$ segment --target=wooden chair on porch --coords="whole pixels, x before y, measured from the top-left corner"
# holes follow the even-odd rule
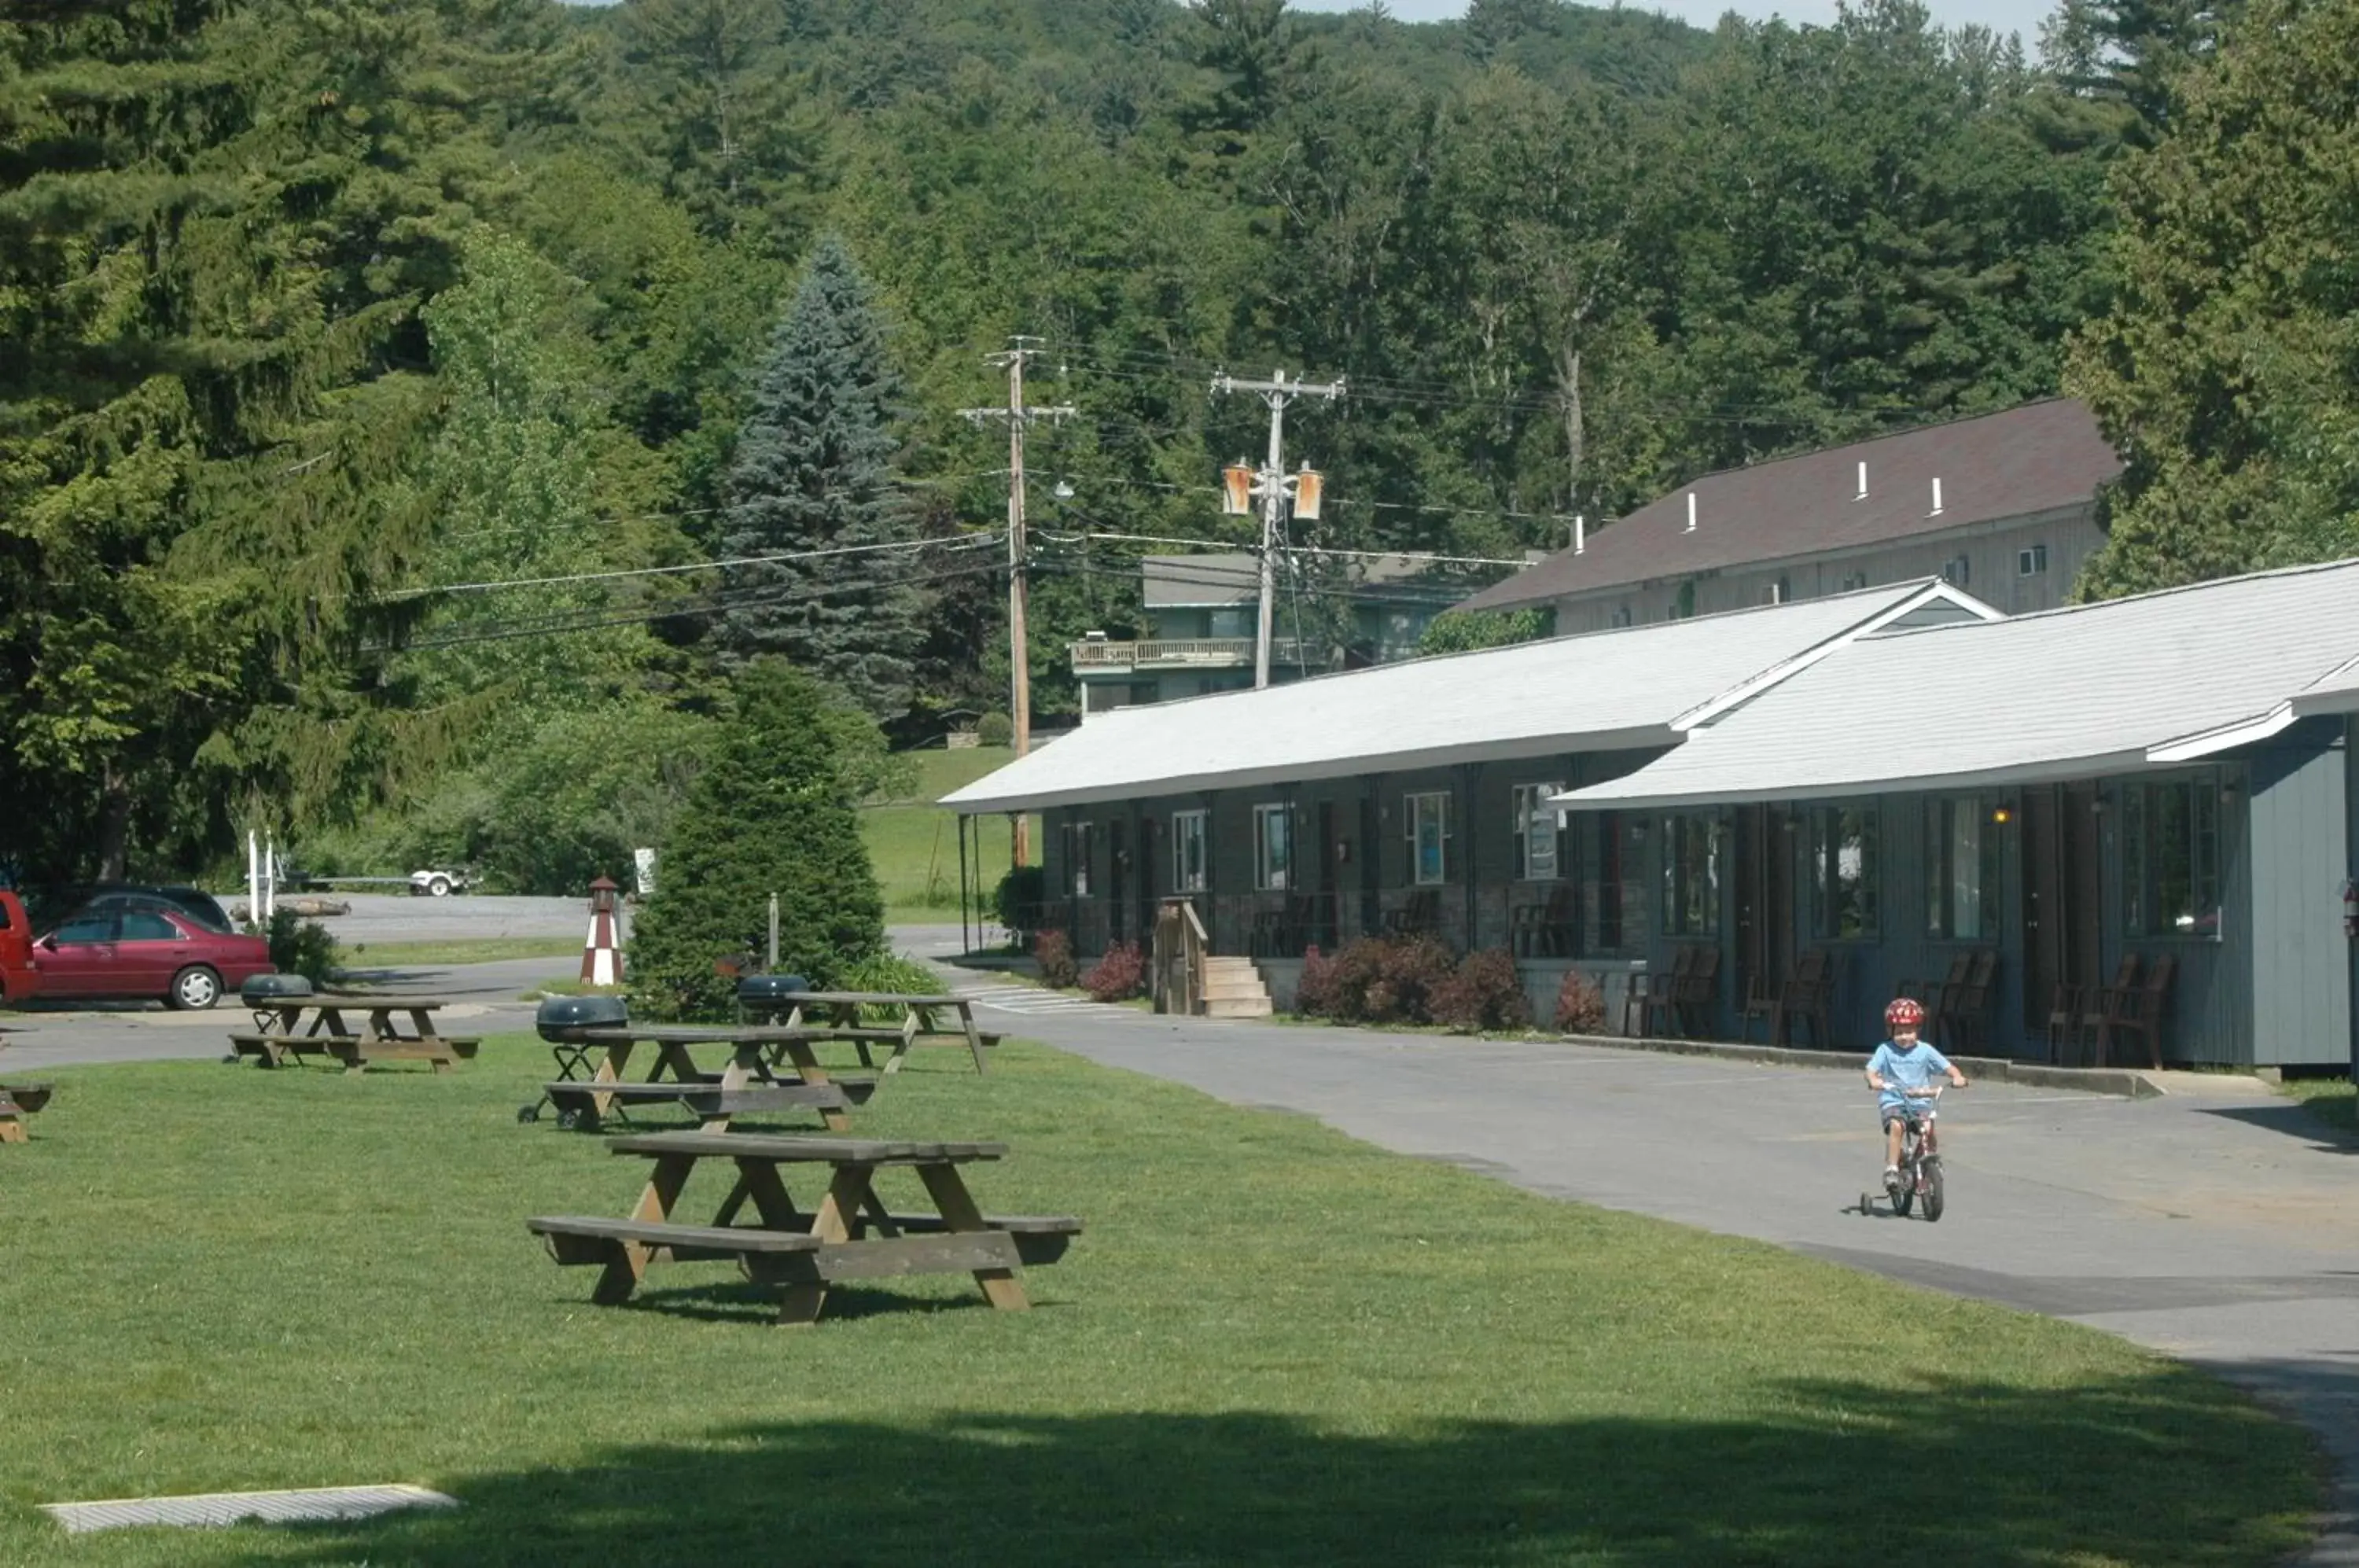
[[[2160,1070],[2163,1064],[2159,1046],[2162,1019],[2175,970],[2175,959],[2168,954],[2153,960],[2141,985],[2125,988],[2106,987],[2105,1004],[2097,1039],[2098,1064],[2110,1064],[2112,1040],[2115,1034],[2134,1034],[2143,1042],[2150,1068]]]
[[[2136,989],[2142,965],[2136,953],[2123,953],[2110,984],[2075,987],[2078,1009],[2073,1029],[2073,1041],[2076,1062],[2084,1057],[2089,1065],[2104,1062],[2106,1037],[2106,1015],[2111,996]]]
[[[1790,975],[1773,985],[1766,976],[1756,975],[1743,1007],[1739,1032],[1749,1040],[1750,1021],[1757,1016],[1767,1019],[1769,1044],[1789,1044],[1793,1020],[1799,1018],[1810,1023],[1813,1047],[1824,1050],[1830,1046],[1832,985],[1831,956],[1823,950],[1814,949],[1802,953]]]
[[[1570,884],[1560,883],[1551,889],[1545,902],[1518,904],[1512,909],[1510,925],[1511,951],[1518,957],[1570,957],[1573,947],[1574,889]]]
[[[1680,1004],[1683,990],[1690,976],[1696,950],[1684,944],[1675,949],[1671,969],[1666,974],[1634,975],[1632,997],[1639,1002],[1640,1031],[1648,1038],[1663,1038],[1682,1033],[1682,1018]],[[1647,982],[1643,986],[1634,983],[1641,978]]]
[[[1946,975],[1940,980],[1904,979],[1895,986],[1894,999],[1908,998],[1916,1000],[1926,1007],[1930,1018],[1938,1018],[1940,1000],[1953,988],[1964,985],[1970,976],[1973,957],[1973,950],[1961,950],[1951,956]]]
[[[1969,954],[1965,975],[1956,983],[1944,985],[1934,1006],[1934,1020],[1943,1047],[1954,1051],[1970,1051],[1986,1046],[1996,990],[1998,954],[1995,948],[1974,949]]]
[[[1440,889],[1428,887],[1415,890],[1402,906],[1387,912],[1385,924],[1386,934],[1392,936],[1408,936],[1429,934],[1438,931],[1440,922]]]
[[[1684,974],[1675,973],[1672,984],[1672,1008],[1681,1034],[1698,1040],[1710,1036],[1718,996],[1718,979],[1721,953],[1716,945],[1700,944],[1681,951],[1690,955]]]

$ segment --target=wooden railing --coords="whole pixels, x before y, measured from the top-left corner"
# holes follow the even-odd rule
[[[1172,896],[1159,900],[1154,931],[1152,966],[1153,1009],[1158,1013],[1195,1014],[1201,1010],[1204,997],[1204,963],[1209,945],[1208,936],[1190,898]]]
[[[1256,657],[1253,638],[1196,638],[1120,642],[1091,640],[1070,644],[1071,664],[1076,670],[1171,667],[1227,668],[1252,665]],[[1299,662],[1299,644],[1294,639],[1273,639],[1271,658],[1275,663],[1292,665]]]

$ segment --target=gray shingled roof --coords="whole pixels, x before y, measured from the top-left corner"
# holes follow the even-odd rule
[[[1821,799],[1876,792],[2060,780],[2190,759],[2255,737],[2299,693],[2333,677],[2359,653],[2359,561],[2260,574],[2038,615],[1862,637],[1689,735],[1681,746],[1625,778],[1567,793],[1560,802],[1575,808]]]
[[[968,811],[1007,811],[1263,783],[1296,781],[1437,764],[1672,744],[1684,722],[1725,694],[1781,675],[1854,635],[1935,601],[1997,614],[1945,584],[1919,582],[1783,605],[1381,666],[1254,691],[1227,692],[1094,714],[1079,730],[943,798],[942,803]]]
[[[1254,604],[1258,595],[1258,565],[1256,556],[1244,552],[1209,552],[1185,555],[1147,555],[1141,558],[1142,602],[1147,608],[1168,607],[1225,606]]]
[[[2122,466],[2083,403],[2051,398],[2005,411],[1705,475],[1611,525],[1591,531],[1582,554],[1567,550],[1464,602],[1468,610],[1507,608],[1688,574],[1832,552],[2086,503]],[[1943,480],[1942,512],[1930,515],[1931,481]],[[1868,467],[1868,498],[1856,500],[1859,463]],[[1695,495],[1697,528],[1687,532],[1688,495]]]

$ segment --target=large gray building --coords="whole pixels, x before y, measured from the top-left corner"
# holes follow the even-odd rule
[[[1865,1045],[1897,990],[1958,998],[1957,1026],[1976,1050],[2053,1060],[2086,1060],[2090,1019],[2119,1000],[2160,1026],[2115,1038],[2114,1057],[2286,1067],[2348,1066],[2359,1047],[2359,560],[2006,618],[1939,580],[1368,670],[1115,714],[946,798],[962,813],[1043,811],[1052,918],[1085,953],[1145,935],[1160,898],[1188,898],[1219,953],[1250,955],[1282,1005],[1308,945],[1414,929],[1461,948],[1509,950],[1543,1018],[1567,969],[1593,976],[1613,1006],[1692,961],[1708,978],[1682,1027],[1735,1038],[1783,996],[1815,1015],[1814,1042]]]
[[[2122,468],[2083,403],[2054,398],[1999,412],[1702,476],[1463,603],[1469,611],[1553,607],[1559,634],[1652,623],[1939,576],[2011,615],[2062,604],[2081,565],[2104,540],[2093,516],[2096,492]]]

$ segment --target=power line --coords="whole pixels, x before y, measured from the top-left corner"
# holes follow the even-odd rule
[[[928,539],[777,553],[647,568],[627,569],[599,572],[424,586],[391,591],[380,602],[388,603],[427,594],[473,593],[669,575],[721,569],[880,552],[940,548],[949,550],[967,549],[997,542],[996,533],[945,539]]]
[[[726,591],[734,594],[641,608],[636,611],[575,615],[558,615],[527,622],[512,622],[482,631],[456,633],[398,644],[381,644],[365,647],[364,652],[379,654],[427,650],[477,643],[559,635],[659,620],[722,614],[730,610],[997,574],[1003,568],[995,561],[887,580],[865,580],[853,583],[797,585],[791,588]]]

